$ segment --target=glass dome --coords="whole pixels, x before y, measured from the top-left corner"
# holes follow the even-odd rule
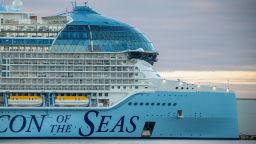
[[[136,29],[126,24],[103,16],[99,14],[87,6],[76,6],[72,12],[64,14],[69,16],[72,19],[60,33],[54,43],[51,50],[53,51],[66,52],[115,52],[134,51],[138,50],[146,52],[150,52],[155,53],[155,50],[151,42],[147,39],[145,35],[140,32]]]

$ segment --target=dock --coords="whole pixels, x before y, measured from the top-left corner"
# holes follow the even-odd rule
[[[256,99],[244,99],[238,98],[237,101],[237,105],[238,111],[237,109],[238,115],[238,119],[240,135],[240,139],[252,140],[256,140]]]

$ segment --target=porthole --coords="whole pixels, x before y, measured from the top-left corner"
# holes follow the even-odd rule
[[[139,104],[136,102],[133,104],[136,106]]]
[[[171,103],[168,103],[168,106],[171,106]]]
[[[151,103],[151,106],[154,106],[155,104],[156,103]]]
[[[165,106],[166,104],[167,103],[162,103],[162,106]]]
[[[182,90],[185,88],[181,87]]]
[[[174,88],[177,89],[178,89],[178,87]]]
[[[128,104],[129,106],[133,104],[131,103],[130,101]]]
[[[143,103],[141,101],[140,106],[143,106]]]
[[[160,103],[157,103],[157,106],[160,106]]]
[[[173,103],[173,106],[176,106],[177,104],[178,103]]]
[[[150,104],[148,102],[144,105],[148,106]]]

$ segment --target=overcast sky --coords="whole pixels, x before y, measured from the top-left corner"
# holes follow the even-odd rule
[[[88,0],[89,6],[96,10],[103,15],[108,16],[127,23],[138,28],[149,37],[154,44],[156,49],[159,53],[159,60],[156,66],[158,70],[166,71],[167,70],[220,70],[256,70],[256,0]],[[23,10],[33,12],[41,16],[56,14],[63,11],[67,8],[71,9],[71,4],[70,0],[23,0],[24,4]],[[82,5],[83,1],[77,0]]]

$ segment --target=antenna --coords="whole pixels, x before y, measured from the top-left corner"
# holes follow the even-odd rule
[[[230,88],[230,80],[227,80],[227,86],[229,90]]]
[[[88,2],[86,0],[84,3],[86,7],[88,3]]]
[[[77,5],[77,1],[76,0],[72,2],[71,1],[73,8],[74,9]]]

